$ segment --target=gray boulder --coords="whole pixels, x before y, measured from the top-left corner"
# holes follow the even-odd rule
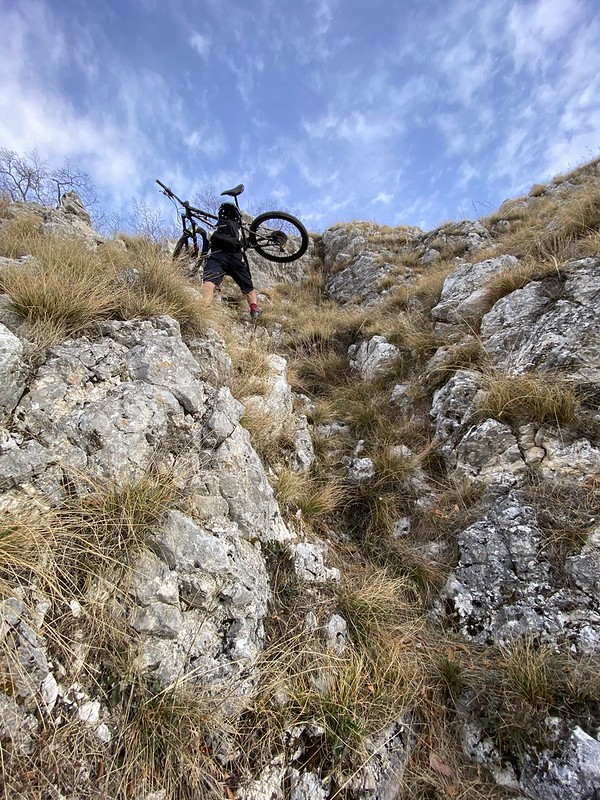
[[[27,367],[23,360],[23,347],[21,341],[4,325],[0,322],[0,421],[7,418],[13,411],[25,390],[27,377]]]

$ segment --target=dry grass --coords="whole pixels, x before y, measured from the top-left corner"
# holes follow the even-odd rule
[[[426,312],[431,310],[439,301],[445,279],[456,267],[456,263],[453,259],[449,260],[440,259],[429,267],[413,282],[402,285],[394,292],[389,294],[382,303],[382,310],[395,311],[405,309],[414,309]]]
[[[226,773],[209,747],[219,727],[219,719],[199,687],[184,684],[160,689],[149,676],[133,675],[126,687],[118,737],[114,750],[116,757],[105,781],[105,790],[124,797],[128,795],[131,787],[135,786],[138,792],[165,792],[165,797],[180,800],[194,800],[198,798],[219,800],[226,796],[225,781]]]
[[[549,716],[568,716],[587,727],[600,711],[597,692],[600,686],[597,660],[581,659],[558,653],[549,645],[540,642],[531,637],[524,637],[484,657],[474,671],[474,677],[479,684],[477,703],[480,723],[487,734],[491,736],[502,756],[527,759],[532,747],[540,747],[553,735],[547,721]]]
[[[387,339],[398,347],[415,362],[421,362],[431,356],[441,344],[440,338],[434,332],[431,317],[418,311],[407,311],[398,315],[393,326],[387,333]]]
[[[348,623],[351,636],[356,645],[370,652],[374,649],[384,647],[393,637],[406,638],[416,618],[413,589],[408,580],[392,575],[385,569],[368,566],[361,571],[349,569],[345,570],[344,578],[336,590],[337,609]]]
[[[234,367],[234,372],[230,386],[232,394],[237,398],[242,398],[254,395],[264,395],[268,388],[269,379],[271,372],[268,361],[270,352],[261,342],[253,341],[247,345],[238,343],[228,348]]]
[[[42,244],[44,238],[42,234],[42,219],[34,213],[24,213],[10,219],[0,227],[0,255],[16,259],[28,255],[37,255],[36,251]]]
[[[189,285],[177,266],[150,243],[142,244],[130,255],[110,243],[91,250],[80,240],[41,235],[37,217],[18,217],[3,226],[0,235],[0,250],[11,257],[26,255],[34,257],[23,264],[3,270],[0,279],[0,288],[9,295],[14,309],[28,321],[28,336],[40,344],[51,344],[88,329],[95,323],[106,318],[145,318],[158,315],[171,315],[186,328],[200,328],[207,315],[198,295]],[[115,278],[126,266],[137,270],[135,286],[119,285]]]
[[[20,510],[3,509],[0,513],[0,597],[5,598],[11,596],[21,583],[28,584],[35,581],[45,588],[55,583],[56,577],[53,548],[54,534],[54,520],[50,514],[28,509]]]
[[[580,241],[579,245],[580,255],[583,257],[600,257],[600,231],[590,232],[590,233],[582,239]]]
[[[128,676],[133,657],[133,633],[111,610],[113,601],[126,597],[128,569],[133,555],[146,544],[151,531],[158,525],[166,508],[179,496],[170,475],[153,473],[122,487],[89,482],[85,496],[44,511],[4,511],[0,519],[0,591],[3,597],[20,597],[34,620],[36,616],[36,603],[43,599],[46,605],[42,645],[65,681],[77,681],[79,686],[86,686],[92,697],[101,697],[118,687],[123,701],[117,716],[121,728],[108,745],[102,743],[78,721],[76,713],[59,702],[60,724],[56,723],[38,697],[12,636],[2,638],[0,648],[0,676],[5,689],[11,684],[13,694],[27,697],[39,731],[28,754],[17,757],[10,743],[4,742],[0,783],[7,787],[27,787],[29,797],[47,797],[52,784],[75,789],[85,765],[96,778],[97,789],[108,796],[126,797],[133,780],[156,789],[164,782],[170,797],[197,797],[192,791],[181,795],[181,787],[204,787],[217,778],[216,762],[197,746],[205,741],[207,715],[198,693],[179,689],[160,691],[144,678]],[[85,663],[79,661],[82,646],[87,652]],[[180,769],[185,766],[186,778],[182,783]],[[72,611],[74,602],[80,610],[75,617]],[[223,796],[215,790],[214,798]]]
[[[147,543],[149,535],[160,521],[166,509],[180,498],[180,493],[171,474],[152,471],[141,476],[138,480],[120,486],[88,482],[89,493],[72,503],[68,503],[56,512],[61,525],[68,533],[71,544],[69,549],[79,551],[78,564],[91,574],[116,565],[127,564],[133,554],[137,553]]]
[[[316,350],[311,356],[301,356],[290,365],[289,383],[295,391],[304,393],[312,397],[325,399],[334,397],[339,389],[347,383],[350,370],[347,354],[334,349],[325,348]]]
[[[541,261],[530,258],[526,258],[510,268],[502,270],[486,283],[486,296],[489,300],[490,307],[496,303],[499,299],[523,287],[533,281],[538,281],[552,276],[561,279],[561,272],[555,259]]]
[[[586,254],[589,240],[600,230],[600,187],[597,180],[583,176],[575,190],[571,187],[551,196],[535,196],[505,212],[500,211],[484,220],[484,224],[492,226],[500,220],[513,221],[510,230],[500,236],[502,252],[513,254],[519,257],[529,257],[539,262],[552,261],[556,259],[560,262]]]
[[[14,309],[28,321],[31,329],[42,340],[59,340],[85,329],[97,321],[114,315],[119,301],[113,280],[120,262],[115,250],[108,248],[90,252],[77,240],[66,240],[55,237],[23,236],[27,244],[22,248],[36,258],[21,265],[5,269],[0,276],[0,286],[9,296]]]
[[[202,302],[199,292],[191,286],[182,272],[179,264],[168,257],[155,245],[148,243],[145,247],[140,246],[131,256],[130,266],[138,270],[137,278],[134,286],[127,288],[123,287],[119,293],[118,314],[126,319],[167,315],[176,319],[185,330],[203,329],[209,318],[209,311]]]
[[[280,472],[276,479],[275,490],[279,504],[288,517],[298,519],[298,517],[314,530],[318,529],[319,523],[323,523],[343,505],[346,493],[342,484],[334,478],[325,478],[307,473],[299,473],[285,467]]]
[[[324,349],[335,347],[346,349],[358,336],[368,317],[363,311],[355,308],[342,308],[333,302],[324,300],[321,295],[322,283],[322,275],[313,272],[313,278],[297,286],[289,285],[279,285],[272,291],[271,302],[260,322],[270,328],[275,323],[283,325],[284,346],[298,356],[311,354],[315,348]]]
[[[485,383],[485,395],[480,404],[478,411],[482,418],[493,418],[514,426],[528,422],[549,423],[557,426],[566,425],[573,421],[578,403],[577,394],[568,381],[558,375],[547,373],[512,375],[495,372],[487,375]]]

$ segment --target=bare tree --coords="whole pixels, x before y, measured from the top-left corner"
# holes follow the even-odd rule
[[[231,198],[226,196],[222,196],[213,184],[209,184],[200,191],[194,195],[192,203],[216,215],[219,207],[223,202],[230,202]],[[244,203],[245,198],[240,197],[239,200],[244,212],[252,216],[255,216],[263,212],[272,210],[276,208],[280,208],[273,199],[267,198],[257,200],[249,199]]]
[[[51,168],[35,149],[23,156],[3,146],[0,150],[0,195],[6,195],[11,201],[38,202],[44,205],[58,204],[63,193],[67,191],[76,190],[87,209],[97,204],[97,195],[89,174],[79,170],[66,159],[60,168]]]
[[[166,222],[163,214],[149,206],[145,203],[136,199],[132,199],[132,212],[129,217],[128,226],[135,234],[143,236],[155,241],[159,241],[169,238],[175,238],[180,235],[179,229],[174,221]]]

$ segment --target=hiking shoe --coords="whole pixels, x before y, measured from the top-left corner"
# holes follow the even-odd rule
[[[256,307],[257,308],[251,308],[250,312],[251,320],[255,320],[262,314],[262,310],[260,308]]]

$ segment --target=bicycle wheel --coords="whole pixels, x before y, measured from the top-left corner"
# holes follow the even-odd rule
[[[273,211],[260,214],[252,222],[249,227],[249,241],[251,246],[262,256],[271,261],[284,263],[293,261],[299,258],[306,252],[309,242],[309,236],[303,224],[292,215],[285,212]]]
[[[209,242],[205,232],[201,229],[197,229],[197,235],[201,240],[201,248],[197,246],[194,242],[193,236],[189,234],[183,234],[177,242],[174,249],[172,259],[175,261],[180,259],[192,263],[187,269],[189,277],[193,276],[197,271],[199,267],[199,258],[207,254],[209,247]]]

